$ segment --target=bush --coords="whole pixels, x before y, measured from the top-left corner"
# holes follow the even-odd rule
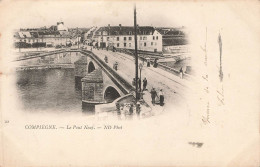
[[[30,48],[31,46],[31,44],[30,43],[22,42],[15,42],[15,48]]]
[[[46,47],[46,43],[44,42],[35,42],[37,43],[33,43],[32,46],[33,48],[42,47]]]

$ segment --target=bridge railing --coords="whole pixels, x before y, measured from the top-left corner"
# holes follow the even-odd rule
[[[140,51],[139,49],[138,54],[138,58],[142,60],[143,61],[147,62],[147,59],[145,58],[149,57],[152,62],[151,62],[153,65],[153,60],[156,58],[161,58],[163,57],[162,53],[152,53],[154,52]],[[159,62],[158,65],[158,67],[175,75],[180,75],[180,71],[173,68],[165,65]],[[120,52],[122,52],[131,56],[134,56],[134,50],[130,49],[120,49],[119,48]],[[192,76],[184,72],[183,74],[183,78],[187,79],[188,78],[192,78]]]
[[[19,61],[29,59],[38,57],[42,57],[55,54],[62,53],[66,51],[66,49],[60,49],[58,50],[50,51],[42,53],[39,54],[39,53],[34,54],[20,57],[14,61]]]
[[[110,78],[119,88],[123,93],[127,94],[136,89],[128,82],[123,78],[109,66],[104,62],[96,55],[90,51],[82,50],[80,52],[87,55],[91,56],[92,59],[107,73]]]

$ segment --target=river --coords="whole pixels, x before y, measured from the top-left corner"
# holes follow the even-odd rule
[[[82,112],[81,96],[81,92],[80,88],[75,85],[74,69],[42,69],[40,70],[33,70],[17,71],[17,87],[19,100],[22,102],[24,110],[33,112],[42,111],[48,111],[52,112],[56,111],[71,112]]]

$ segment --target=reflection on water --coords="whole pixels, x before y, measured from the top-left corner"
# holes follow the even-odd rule
[[[53,111],[76,112],[82,112],[81,92],[81,88],[75,84],[74,69],[43,69],[41,70],[37,70],[17,71],[17,87],[19,99],[21,100],[23,105],[23,109],[29,111]]]

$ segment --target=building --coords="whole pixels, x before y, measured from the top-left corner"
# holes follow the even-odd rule
[[[138,50],[146,51],[151,52],[169,52],[178,45],[186,45],[187,41],[184,32],[179,29],[167,28],[155,28],[151,26],[137,26],[137,46]],[[96,28],[92,37],[92,41],[94,46],[102,48],[113,47],[123,49],[135,49],[134,36],[134,27],[130,26],[122,26],[120,23],[119,26],[111,26],[109,25],[105,27]]]
[[[98,47],[104,48],[107,47],[112,47],[124,49],[133,49],[135,48],[134,39],[134,27],[128,26],[122,26],[120,23],[119,26],[111,26],[109,25],[105,27],[101,27],[96,30],[93,36],[93,43]],[[154,52],[159,52],[162,50],[160,46],[161,46],[161,38],[160,34],[158,34],[153,27],[149,26],[144,26],[140,27],[138,26],[137,28],[138,50],[142,50]]]
[[[183,27],[179,28],[163,27],[165,28],[156,28],[156,29],[162,36],[162,52],[165,54],[170,54],[183,53],[187,53],[188,51],[188,43],[187,30]]]
[[[64,46],[76,44],[81,40],[81,36],[78,33],[78,31],[73,31],[69,32],[67,27],[65,27],[63,22],[58,22],[56,26],[52,26],[49,28],[43,27],[45,28],[31,29],[19,29],[21,30],[15,32],[14,35],[14,42],[16,47],[46,47]]]

